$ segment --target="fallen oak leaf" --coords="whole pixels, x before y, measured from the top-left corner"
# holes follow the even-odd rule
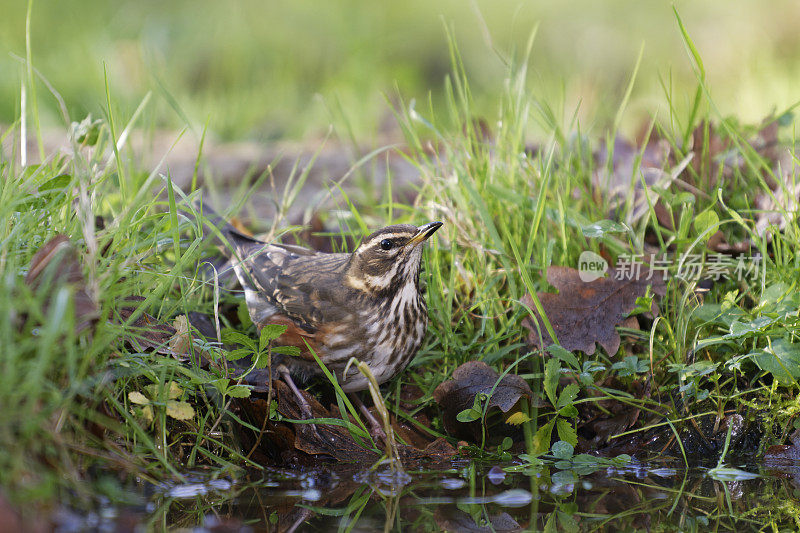
[[[433,397],[443,410],[442,421],[447,432],[460,438],[472,438],[477,440],[481,433],[480,420],[463,423],[458,421],[459,413],[474,406],[477,394],[486,394],[488,404],[486,409],[497,408],[504,413],[509,413],[523,397],[531,398],[533,393],[526,381],[518,375],[507,374],[501,378],[497,372],[482,361],[470,361],[461,365],[454,371],[451,379],[442,383],[434,390]],[[515,411],[505,418],[514,422],[521,420],[513,417]]]
[[[648,285],[653,287],[653,292],[662,296],[665,294],[665,285],[658,273],[650,271],[643,264],[638,276],[621,276],[628,279],[617,279],[619,271],[610,271],[609,276],[588,282],[583,281],[578,270],[569,267],[557,266],[550,267],[547,272],[547,282],[558,289],[559,293],[538,293],[539,300],[561,346],[568,351],[580,350],[590,356],[596,351],[595,343],[599,343],[609,355],[614,355],[620,346],[620,337],[615,326],[623,324],[630,325],[630,321],[626,322],[628,315],[637,305],[636,299],[646,295]],[[521,300],[534,314],[523,320],[522,325],[529,330],[528,343],[542,349],[554,343],[545,328],[541,327],[541,339],[536,324],[542,322],[529,293]],[[658,311],[653,303],[651,312],[656,315]]]

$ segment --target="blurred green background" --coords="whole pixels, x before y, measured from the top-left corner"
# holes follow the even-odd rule
[[[170,93],[197,132],[208,119],[210,134],[219,139],[308,139],[324,135],[332,123],[339,132],[350,127],[358,139],[373,139],[390,124],[391,104],[399,94],[427,109],[427,99],[439,103],[450,64],[445,25],[452,25],[480,113],[493,116],[507,74],[506,59],[523,54],[527,39],[538,25],[529,71],[529,83],[534,96],[564,114],[560,119],[566,123],[578,107],[583,131],[611,126],[642,45],[644,54],[623,126],[630,134],[654,113],[667,120],[670,102],[679,112],[686,111],[697,84],[669,1],[524,1],[408,0],[401,2],[296,0],[291,2],[180,0],[167,1],[50,0],[33,2],[30,33],[33,64],[65,98],[73,121],[90,113],[101,117],[105,105],[104,66],[108,72],[112,101],[128,116],[150,89],[160,96],[146,118],[157,127],[179,128],[184,121],[167,103],[163,93]],[[800,1],[780,0],[764,3],[748,0],[710,1],[688,0],[674,2],[704,61],[713,97],[722,116],[733,115],[750,122],[793,105],[800,95]],[[0,123],[12,123],[19,114],[20,84],[24,76],[26,1],[4,0],[0,13]],[[61,124],[55,101],[41,85],[37,89],[43,126]],[[672,91],[667,98],[663,83]]]

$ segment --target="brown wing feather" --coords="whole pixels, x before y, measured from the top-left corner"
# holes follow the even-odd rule
[[[228,236],[239,260],[234,265],[239,282],[246,288],[246,296],[251,315],[255,321],[265,324],[264,319],[273,314],[279,314],[286,317],[311,334],[323,324],[330,321],[340,321],[350,316],[342,281],[344,270],[350,258],[349,254],[330,254],[317,252],[300,247],[269,244],[233,233]]]

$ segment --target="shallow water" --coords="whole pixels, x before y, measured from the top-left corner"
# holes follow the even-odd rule
[[[408,472],[408,476],[395,476],[356,469],[354,465],[336,465],[309,471],[267,470],[238,481],[193,479],[187,484],[159,487],[151,494],[141,524],[151,528],[185,528],[198,531],[523,531],[628,531],[651,530],[680,531],[724,531],[797,530],[800,526],[800,467],[778,471],[743,465],[730,465],[726,469],[683,468],[677,463],[663,462],[644,464],[633,461],[624,467],[604,467],[588,474],[585,465],[578,468],[548,466],[521,468],[512,464],[494,465],[460,462],[440,471]]]

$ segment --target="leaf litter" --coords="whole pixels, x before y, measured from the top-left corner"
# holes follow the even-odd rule
[[[547,269],[547,282],[558,290],[558,294],[539,292],[537,296],[561,346],[569,352],[579,350],[588,355],[594,354],[596,342],[610,355],[617,354],[621,340],[615,326],[635,324],[628,315],[637,305],[637,299],[645,296],[649,286],[657,294],[664,296],[666,288],[662,273],[643,267],[638,277],[612,269],[608,276],[588,282],[584,282],[579,271],[570,267],[554,266]],[[548,333],[530,295],[524,295],[523,304],[533,310],[533,316],[525,319],[522,324],[529,331],[527,339],[531,345],[543,349],[556,341]],[[653,303],[650,310],[654,315],[658,314],[658,307]]]
[[[482,418],[492,409],[497,409],[501,412],[510,415],[506,419],[507,424],[510,416],[519,411],[518,404],[522,398],[532,399],[533,395],[531,388],[522,377],[510,373],[501,377],[498,372],[482,361],[469,361],[456,368],[451,379],[440,384],[433,392],[433,396],[442,410],[442,421],[445,428],[450,435],[474,441],[480,441],[482,429]],[[474,409],[474,413],[466,418],[458,416],[464,411]]]
[[[355,462],[372,465],[380,458],[380,452],[371,445],[369,437],[362,430],[349,428],[344,425],[338,406],[324,407],[316,397],[303,389],[299,390],[311,410],[312,420],[304,420],[303,409],[287,384],[280,379],[272,381],[275,405],[267,406],[267,395],[260,391],[237,401],[237,406],[255,426],[264,426],[256,441],[248,430],[242,431],[242,440],[250,443],[264,464],[296,464],[315,465],[323,456],[341,462]],[[456,455],[457,450],[442,438],[423,438],[417,433],[414,438],[398,445],[399,454],[404,465],[447,461]],[[392,425],[395,433],[402,438],[409,433],[409,428],[401,424],[393,416]]]

